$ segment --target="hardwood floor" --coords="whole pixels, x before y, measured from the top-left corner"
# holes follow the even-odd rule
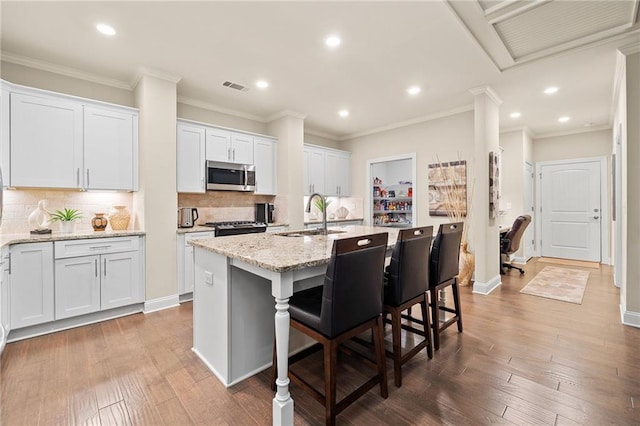
[[[403,387],[397,389],[393,383],[392,361],[388,359],[389,398],[384,400],[372,390],[338,416],[338,424],[371,425],[448,424],[455,425],[496,423],[558,425],[589,424],[640,424],[640,329],[620,325],[618,290],[612,284],[612,268],[587,269],[590,273],[583,304],[577,305],[520,294],[519,290],[546,264],[531,260],[523,277],[514,270],[503,277],[503,285],[488,296],[474,295],[469,287],[461,288],[464,330],[460,335],[453,326],[442,333],[441,347],[429,361],[424,351],[403,366]],[[9,344],[1,357],[1,425],[114,424],[175,425],[198,424],[266,425],[271,423],[271,394],[268,370],[227,390],[192,353],[192,305],[188,303],[175,308],[146,315],[140,314]],[[292,385],[297,425],[323,425],[324,407]],[[360,378],[360,366],[344,356],[337,388],[348,388]],[[322,384],[321,364],[312,360],[304,368]]]

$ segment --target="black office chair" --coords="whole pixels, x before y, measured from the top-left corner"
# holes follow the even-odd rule
[[[458,287],[457,276],[459,272],[459,256],[463,227],[463,222],[448,224],[441,224],[438,233],[435,238],[431,252],[429,288],[432,317],[433,339],[434,349],[439,350],[440,332],[457,322],[458,332],[463,332],[461,308]],[[451,285],[455,307],[440,306],[437,292]],[[440,310],[454,314],[447,321],[439,322]]]
[[[324,365],[325,391],[324,396],[294,371],[289,371],[290,378],[325,406],[325,416],[326,424],[331,425],[335,424],[336,415],[377,384],[380,385],[381,396],[386,399],[388,395],[382,316],[382,298],[384,275],[384,266],[388,233],[381,233],[366,236],[335,240],[333,244],[332,255],[325,276],[324,285],[295,293],[289,300],[290,325],[320,343],[289,358],[290,366],[322,348],[324,352]],[[375,364],[364,356],[361,361],[377,370],[377,374],[340,401],[336,403],[336,367],[338,345],[369,329],[373,330],[376,359]],[[275,389],[275,382],[277,363],[274,338],[273,366],[271,372],[272,389]],[[348,353],[358,355],[353,350]]]
[[[429,260],[431,243],[433,238],[433,226],[401,230],[392,254],[391,263],[387,268],[385,276],[386,280],[385,287],[383,312],[391,314],[393,351],[386,353],[393,358],[394,366],[395,385],[400,388],[402,384],[401,366],[426,347],[429,359],[433,357],[429,317],[427,307],[427,293],[429,289]],[[401,340],[401,329],[422,336],[422,340],[406,353],[402,355]],[[410,316],[410,308],[417,304],[421,304],[422,320]],[[413,327],[413,322],[422,325],[422,329]],[[409,310],[409,315],[402,315],[403,310]],[[402,324],[402,319],[408,320],[409,323]],[[385,317],[385,322],[390,322]]]
[[[517,217],[509,231],[503,236],[501,236],[500,243],[500,270],[501,274],[505,273],[504,268],[520,270],[520,274],[524,274],[525,271],[521,268],[506,262],[507,257],[514,253],[519,249],[521,240],[524,233],[531,220],[531,215],[522,215]]]

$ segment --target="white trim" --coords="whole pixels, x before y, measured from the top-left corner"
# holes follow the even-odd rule
[[[553,132],[536,135],[534,139],[541,139],[579,134],[592,132],[612,129],[612,124],[605,124],[605,125],[586,127],[557,132]]]
[[[439,112],[429,115],[394,123],[388,125],[343,136],[336,139],[339,141],[343,141],[379,133],[421,123],[451,116],[470,111],[473,111],[474,107],[473,105],[466,105],[461,107]]]
[[[134,89],[138,84],[143,76],[148,76],[170,82],[176,84],[181,80],[182,80],[182,76],[177,75],[173,74],[160,70],[143,66],[138,68],[138,69],[136,74],[129,85]]]
[[[536,211],[534,216],[535,220],[535,230],[536,252],[537,256],[543,256],[540,243],[541,239],[541,227],[542,215],[539,210],[541,201],[541,186],[539,180],[542,166],[547,166],[588,162],[600,162],[600,182],[601,188],[600,199],[601,233],[600,238],[601,242],[600,247],[600,262],[604,264],[611,264],[609,241],[610,228],[611,224],[609,207],[608,203],[609,197],[607,171],[607,157],[602,156],[600,157],[595,157],[560,160],[536,162],[535,185],[535,201]]]
[[[476,294],[488,295],[495,289],[502,284],[500,275],[496,275],[486,283],[482,283],[474,280],[472,292]]]
[[[310,129],[306,128],[306,125],[305,127],[304,134],[307,134],[324,138],[332,140],[338,141],[338,136],[336,135]]]
[[[631,44],[620,47],[618,49],[622,54],[626,56],[638,53],[640,53],[640,42],[635,42],[637,43],[631,43]],[[636,1],[636,3],[636,8],[638,5]]]
[[[284,117],[291,117],[303,120],[307,117],[307,114],[290,110],[282,110],[270,116],[265,119],[266,122],[270,122]]]
[[[8,52],[2,52],[1,57],[2,61],[48,72],[95,83],[129,91],[132,91],[132,86],[127,82],[115,79],[108,78],[52,63],[39,60],[16,54]]]
[[[380,163],[401,160],[411,160],[412,164],[412,182],[413,188],[412,201],[412,226],[417,226],[418,209],[417,196],[417,185],[416,154],[414,151],[413,153],[403,154],[367,160],[366,172],[367,178],[365,183],[364,200],[365,206],[364,213],[365,211],[364,223],[365,225],[374,226],[372,222],[373,216],[372,206],[373,207],[372,193],[373,181],[371,174],[371,166],[376,163]]]
[[[218,105],[188,97],[177,95],[177,102],[187,105],[232,116],[236,117],[243,118],[255,121],[262,123],[266,123],[266,120],[262,117],[255,115],[224,107]]]
[[[496,105],[500,106],[503,102],[501,98],[491,86],[485,85],[469,89],[470,93],[475,96],[482,94],[487,95]]]
[[[192,347],[191,349],[194,353],[207,367],[218,379],[223,385],[227,388],[231,386],[227,381],[213,366],[196,348]]]
[[[624,306],[620,305],[621,320],[622,324],[635,327],[640,328],[640,313],[631,311],[625,311]]]
[[[178,294],[174,294],[169,296],[148,300],[144,302],[144,312],[145,314],[174,307],[179,306],[180,303]]]

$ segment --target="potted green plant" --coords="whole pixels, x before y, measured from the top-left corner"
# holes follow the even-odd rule
[[[76,209],[70,209],[65,207],[65,208],[61,210],[57,210],[50,214],[52,223],[56,221],[60,222],[60,231],[65,233],[69,233],[74,231],[75,225],[75,220],[82,218],[82,215],[80,211]]]

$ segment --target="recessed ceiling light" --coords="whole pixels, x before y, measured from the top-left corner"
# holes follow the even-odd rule
[[[565,123],[569,121],[571,117],[565,116],[558,118],[558,122],[563,123]]]
[[[412,86],[408,88],[407,91],[410,95],[416,95],[420,93],[421,92],[421,88],[418,86]]]
[[[341,44],[341,40],[339,36],[335,35],[330,35],[325,38],[325,44],[329,47],[333,48],[338,46]]]
[[[510,115],[511,118],[514,119],[518,118],[522,115],[521,114],[520,112],[512,112]]]
[[[96,29],[101,33],[105,35],[112,36],[116,34],[116,33],[115,29],[111,26],[106,24],[96,24]]]
[[[269,87],[269,83],[267,81],[263,80],[258,80],[256,83],[256,87],[257,87],[260,89],[265,89]]]
[[[338,113],[340,117],[345,118],[349,116],[349,111],[345,109],[341,110]]]
[[[557,93],[559,89],[557,88],[559,87],[552,86],[551,87],[547,87],[544,91],[544,93],[548,95]]]

